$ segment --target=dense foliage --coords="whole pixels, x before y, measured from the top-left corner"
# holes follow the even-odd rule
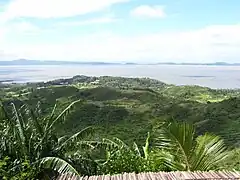
[[[156,80],[144,78],[98,77],[76,76],[69,79],[57,80],[45,83],[36,83],[9,85],[2,85],[0,91],[1,98],[0,131],[0,177],[7,179],[34,179],[57,175],[57,173],[69,171],[83,175],[110,174],[131,172],[185,170],[240,169],[239,149],[237,149],[240,144],[240,95],[238,90],[215,90],[203,87],[193,86],[180,86],[168,85]]]

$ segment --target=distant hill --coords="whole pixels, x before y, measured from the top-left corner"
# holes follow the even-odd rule
[[[54,60],[48,61],[33,60],[21,59],[17,59],[19,60],[7,61],[0,61],[0,65],[4,66],[21,65],[113,65],[118,63],[97,62],[82,62],[66,61],[52,61]]]
[[[197,65],[220,66],[240,66],[240,63],[228,63],[224,62],[206,63],[180,63],[168,62],[150,63],[141,63],[125,62],[121,63],[115,62],[112,63],[108,62],[94,62],[88,61],[90,62],[69,61],[61,61],[47,60],[41,61],[43,60],[35,60],[21,59],[17,59],[19,60],[7,61],[0,61],[0,66],[5,66],[24,65]]]
[[[162,63],[157,63],[155,64],[162,65],[206,65],[211,66],[211,65],[215,66],[213,65],[218,66],[240,66],[240,63],[229,63],[223,62],[207,63],[178,63],[168,62],[164,62]]]

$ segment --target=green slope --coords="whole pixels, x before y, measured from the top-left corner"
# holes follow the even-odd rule
[[[75,77],[63,80],[57,80],[45,83],[39,83],[24,85],[12,85],[2,87],[0,93],[1,93],[2,101],[6,106],[13,101],[19,106],[24,103],[34,106],[41,101],[42,113],[49,113],[57,101],[59,112],[71,102],[78,99],[83,100],[75,106],[69,118],[60,124],[56,130],[60,134],[71,134],[84,127],[91,125],[96,126],[96,137],[105,137],[116,136],[128,142],[136,141],[143,142],[148,131],[152,131],[164,121],[174,119],[181,121],[188,121],[196,124],[198,133],[211,132],[222,136],[228,144],[238,146],[240,141],[240,104],[239,91],[235,90],[213,90],[208,88],[196,86],[180,86],[168,85],[156,80],[149,79],[112,77],[99,77],[75,76]]]

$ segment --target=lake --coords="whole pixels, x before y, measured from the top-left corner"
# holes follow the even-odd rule
[[[60,65],[58,66],[0,66],[0,81],[4,81],[11,80],[18,83],[27,82],[34,82],[45,81],[62,78],[68,78],[76,75],[97,76],[111,76],[134,77],[147,77],[157,79],[166,83],[180,85],[196,85],[205,86],[213,88],[240,88],[240,66],[228,66],[186,65],[76,65],[72,66],[70,65]]]

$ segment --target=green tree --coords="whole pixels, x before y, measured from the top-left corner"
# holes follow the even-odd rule
[[[0,158],[7,170],[8,178],[16,176],[30,168],[26,165],[28,164],[37,168],[39,172],[45,169],[50,169],[60,173],[71,172],[78,174],[81,173],[81,169],[75,169],[72,165],[71,152],[79,153],[79,149],[89,150],[93,148],[88,141],[83,140],[93,132],[93,127],[88,127],[71,136],[58,137],[54,128],[56,124],[65,119],[70,112],[72,107],[80,101],[76,101],[72,103],[59,114],[56,114],[56,105],[53,109],[51,114],[45,118],[39,115],[40,110],[37,107],[34,111],[25,105],[18,109],[14,104],[11,104],[12,110],[12,115],[1,105],[1,115],[2,119],[0,123]],[[10,157],[10,162],[3,161],[6,157]]]

